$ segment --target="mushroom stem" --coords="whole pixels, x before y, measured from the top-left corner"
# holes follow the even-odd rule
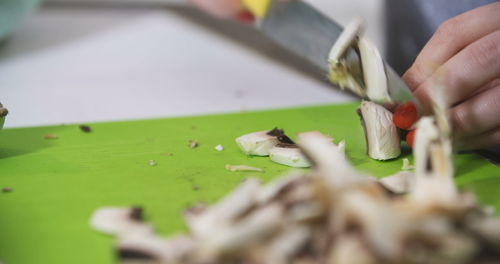
[[[401,153],[400,136],[396,127],[392,121],[392,113],[382,106],[372,102],[367,101],[363,101],[358,110],[364,129],[368,156],[374,159],[381,160],[386,160],[398,157]]]

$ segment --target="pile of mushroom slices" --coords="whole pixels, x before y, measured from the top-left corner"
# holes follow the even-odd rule
[[[497,263],[500,259],[500,218],[494,218],[491,211],[477,205],[472,194],[458,192],[453,181],[452,153],[449,127],[445,109],[436,107],[436,116],[422,118],[417,125],[415,156],[415,173],[401,173],[378,180],[357,171],[350,165],[342,151],[330,138],[316,131],[298,134],[298,146],[306,155],[314,166],[309,172],[294,172],[264,185],[257,179],[249,178],[219,202],[210,206],[201,205],[186,210],[184,216],[189,230],[187,234],[165,238],[156,234],[150,225],[140,220],[140,210],[132,208],[101,208],[94,213],[90,223],[96,230],[116,236],[120,263],[166,263],[187,264],[254,263],[258,264],[351,263],[361,264],[384,263]]]

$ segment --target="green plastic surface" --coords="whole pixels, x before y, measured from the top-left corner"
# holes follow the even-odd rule
[[[0,194],[0,260],[7,264],[50,263],[94,264],[114,262],[113,239],[91,230],[88,224],[92,211],[101,206],[143,206],[147,217],[163,235],[185,231],[180,212],[186,207],[199,201],[214,202],[246,178],[253,175],[267,181],[289,170],[287,167],[273,163],[266,157],[248,157],[242,154],[233,141],[236,137],[246,133],[280,127],[293,137],[299,131],[319,130],[332,136],[337,140],[346,139],[347,156],[358,169],[371,172],[378,177],[391,174],[401,169],[401,160],[382,162],[371,160],[365,155],[363,134],[355,110],[356,104],[347,104],[258,112],[153,120],[91,124],[92,133],[84,133],[75,125],[11,129],[0,131],[0,187],[11,187],[14,191]],[[457,182],[461,187],[475,190],[480,202],[500,208],[500,169],[473,154],[456,156]],[[243,164],[263,168],[264,173],[230,172],[224,169],[225,164]],[[198,148],[190,149],[187,142],[195,138],[200,144]],[[58,134],[59,138],[50,140],[43,138],[48,133]],[[225,149],[219,153],[213,148],[221,143]],[[150,166],[148,160],[156,160],[157,166]]]

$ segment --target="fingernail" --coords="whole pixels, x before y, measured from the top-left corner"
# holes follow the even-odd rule
[[[255,17],[251,12],[247,10],[243,10],[235,15],[234,18],[237,21],[244,23],[251,23],[255,21]]]

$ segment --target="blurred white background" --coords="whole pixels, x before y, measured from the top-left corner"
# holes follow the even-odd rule
[[[24,22],[12,36],[0,47],[0,100],[10,111],[5,127],[13,127],[163,117],[277,108],[350,101],[352,97],[332,89],[316,75],[281,59],[287,56],[247,27],[213,20],[186,8],[119,4],[74,4],[72,0],[60,0],[44,5]],[[375,42],[379,48],[383,48],[382,15],[382,0],[352,0],[348,1],[312,0],[312,3],[339,22],[345,25],[353,16],[360,15],[367,20],[368,34]]]

